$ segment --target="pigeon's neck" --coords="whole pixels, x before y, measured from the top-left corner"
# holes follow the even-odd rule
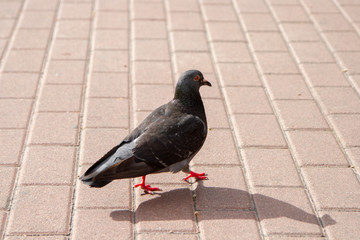
[[[206,125],[206,119],[204,106],[199,92],[191,94],[184,94],[180,91],[176,91],[174,98],[175,101],[182,106],[182,109],[189,113],[194,114],[201,118],[205,123]]]

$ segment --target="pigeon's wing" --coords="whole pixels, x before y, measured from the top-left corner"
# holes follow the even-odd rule
[[[202,146],[206,137],[207,132],[206,125],[199,117],[188,114],[179,113],[166,118],[165,117],[151,125],[136,141],[133,153],[136,159],[143,161],[150,166],[156,171],[166,168],[173,164],[177,163],[194,155]]]

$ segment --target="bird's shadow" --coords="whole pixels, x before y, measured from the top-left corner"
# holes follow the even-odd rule
[[[316,215],[305,211],[289,203],[258,193],[250,194],[246,191],[237,189],[218,187],[206,187],[199,183],[194,193],[187,188],[182,188],[156,194],[152,196],[139,197],[139,203],[135,208],[134,212],[130,210],[115,210],[110,213],[110,217],[116,221],[133,221],[134,217],[128,218],[136,213],[136,222],[155,221],[187,220],[194,219],[194,207],[191,198],[195,197],[196,207],[201,217],[202,211],[227,210],[237,210],[237,209],[254,211],[250,199],[254,198],[256,206],[263,206],[258,209],[260,221],[267,219],[281,218],[284,217],[298,221],[311,224],[319,225],[319,220]],[[207,215],[206,219],[249,219],[254,217],[250,214],[214,214]],[[320,220],[324,226],[334,225],[336,222],[330,215],[326,214]]]

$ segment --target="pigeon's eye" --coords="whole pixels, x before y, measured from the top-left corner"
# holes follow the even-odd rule
[[[194,77],[194,81],[198,81],[200,79],[199,75],[197,75]]]

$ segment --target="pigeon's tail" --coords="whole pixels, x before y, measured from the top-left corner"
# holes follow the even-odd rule
[[[86,179],[84,176],[80,178],[84,184],[86,184],[90,186],[91,187],[99,188],[103,187],[113,181],[110,180],[104,181],[97,181],[95,180],[94,182],[93,178],[89,179]]]

